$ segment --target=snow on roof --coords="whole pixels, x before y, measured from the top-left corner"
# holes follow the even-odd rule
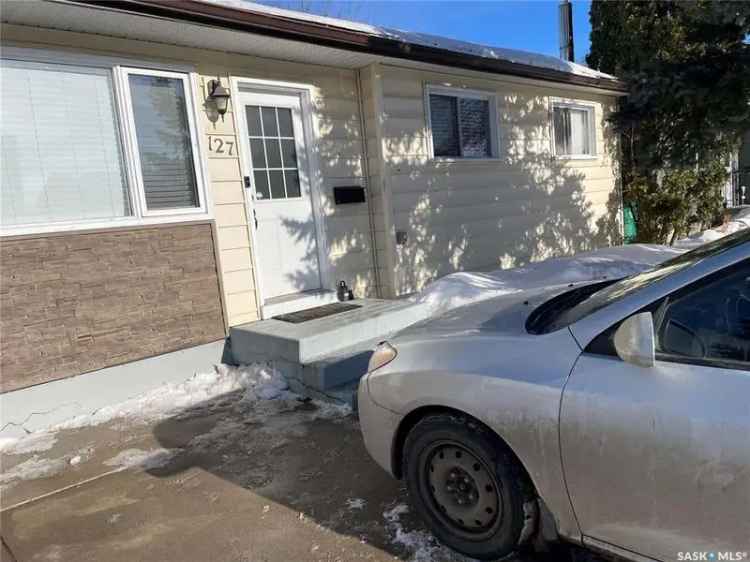
[[[259,13],[305,21],[329,27],[350,30],[374,36],[423,46],[432,47],[488,59],[500,60],[552,70],[590,78],[617,80],[614,76],[592,69],[580,64],[567,61],[551,56],[519,50],[484,45],[428,34],[388,28],[336,18],[279,8],[242,0],[202,0],[203,2],[243,11]]]

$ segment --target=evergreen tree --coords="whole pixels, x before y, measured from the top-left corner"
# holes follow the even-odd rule
[[[746,42],[750,31],[750,2],[672,1],[630,1],[614,2],[593,0],[591,10],[591,51],[587,58],[589,66],[617,75],[628,84],[629,94],[611,120],[622,136],[623,185],[625,198],[635,205],[640,240],[663,242],[685,233],[692,221],[709,222],[720,211],[721,199],[719,190],[726,180],[726,159],[750,125],[750,45]]]

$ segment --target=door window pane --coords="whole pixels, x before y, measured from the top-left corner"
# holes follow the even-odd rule
[[[278,131],[276,119],[276,115],[275,108],[271,107],[263,107],[262,112],[263,132],[264,136],[269,137],[269,136],[274,137],[278,136]]]
[[[279,132],[280,136],[285,137],[293,137],[294,133],[293,129],[291,109],[287,108],[277,108],[278,119],[279,127]]]
[[[285,197],[285,193],[283,172],[279,170],[270,170],[269,173],[270,180],[271,194],[273,199],[279,199]]]
[[[258,169],[262,169],[267,168],[266,163],[265,155],[264,144],[262,139],[250,139],[250,143],[252,164],[254,168]]]
[[[130,74],[129,83],[146,204],[149,210],[194,207],[199,205],[191,138],[188,121],[183,79],[159,76]]]
[[[254,175],[256,196],[260,199],[270,199],[270,194],[267,171],[263,170],[264,171],[255,171]]]
[[[296,144],[294,139],[281,139],[282,155],[282,163],[285,168],[297,168]]]
[[[262,136],[261,122],[260,115],[260,108],[257,106],[246,106],[246,111],[249,135],[252,136]]]
[[[251,160],[254,172],[256,194],[259,199],[279,199],[301,197],[301,192],[296,147],[292,118],[292,111],[288,108],[279,108],[267,106],[246,106],[248,117],[248,131],[250,138]],[[250,120],[257,118],[261,126],[260,133]]]
[[[1,224],[7,226],[28,224],[115,218],[131,215],[131,211],[114,100],[111,71],[107,70],[72,66],[3,60],[0,84],[0,174]]]
[[[269,168],[281,168],[281,158],[279,141],[276,137],[272,139],[266,139],[265,143],[266,147],[266,151],[268,163]]]
[[[287,170],[284,172],[286,185],[287,197],[299,197],[301,194],[298,172],[295,170]]]
[[[657,352],[668,356],[696,359],[726,361],[750,364],[750,261],[746,261],[695,287],[680,291],[676,296],[668,298],[663,306],[663,312],[657,312],[656,347]]]

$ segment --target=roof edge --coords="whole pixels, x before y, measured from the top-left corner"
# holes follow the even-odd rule
[[[458,68],[553,82],[561,84],[588,87],[626,95],[627,91],[626,83],[616,79],[590,77],[499,59],[495,59],[373,35],[368,33],[280,15],[242,10],[216,4],[205,3],[198,0],[182,0],[171,2],[164,2],[160,0],[111,0],[103,4],[98,0],[63,0],[67,3],[142,15],[172,19],[309,43],[347,50]]]

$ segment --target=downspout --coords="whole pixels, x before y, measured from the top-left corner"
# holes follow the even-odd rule
[[[376,297],[380,297],[382,293],[382,287],[380,277],[380,270],[378,262],[377,241],[375,231],[376,222],[372,205],[372,193],[370,189],[370,175],[366,125],[361,78],[361,69],[356,69],[356,83],[360,126],[361,142],[363,157],[363,173],[367,196],[367,204],[371,245],[371,255],[375,281]]]

